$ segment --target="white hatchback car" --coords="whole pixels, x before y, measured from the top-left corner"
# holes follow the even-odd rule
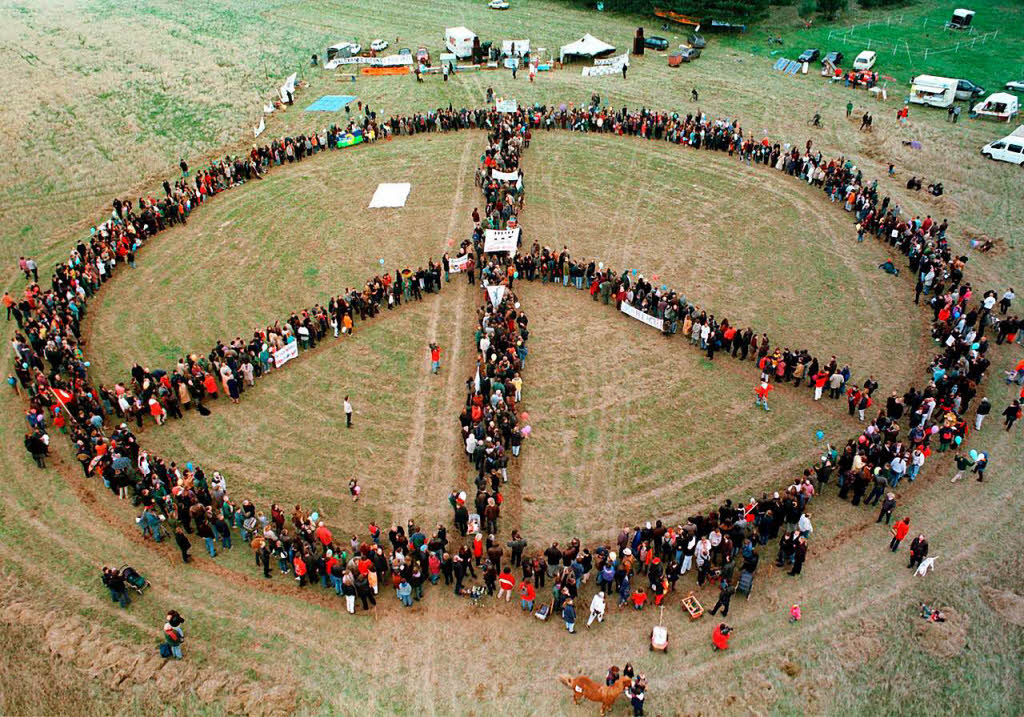
[[[875,51],[865,50],[858,54],[853,63],[853,68],[859,71],[872,69],[877,59],[877,54]]]
[[[379,52],[384,50],[388,48],[389,44],[386,40],[380,39],[374,39],[370,45],[370,49],[375,52]]]

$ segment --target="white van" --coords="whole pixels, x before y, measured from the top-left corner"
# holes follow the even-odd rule
[[[877,60],[877,54],[875,51],[865,50],[858,54],[853,63],[853,68],[858,71],[863,70],[871,70]]]
[[[1024,125],[1019,125],[1010,135],[984,146],[981,151],[982,155],[990,159],[1008,162],[1024,167]]]
[[[911,103],[943,108],[951,106],[955,102],[958,83],[958,79],[926,75],[920,75],[912,78],[909,99]]]

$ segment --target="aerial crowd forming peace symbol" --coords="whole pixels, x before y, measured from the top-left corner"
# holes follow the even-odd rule
[[[456,593],[467,571],[485,555],[491,559],[487,585],[521,565],[541,585],[553,566],[584,582],[592,569],[605,590],[620,589],[623,563],[648,575],[657,604],[696,559],[700,583],[731,545],[733,555],[743,553],[744,569],[755,570],[757,549],[785,529],[778,556],[798,571],[806,554],[805,534],[796,528],[807,502],[837,472],[841,499],[852,491],[855,506],[869,489],[875,504],[887,489],[916,478],[928,455],[952,447],[959,452],[971,429],[964,417],[989,366],[987,326],[994,325],[995,291],[976,298],[963,273],[967,258],[955,255],[947,244],[945,222],[905,216],[848,162],[764,138],[757,141],[736,122],[701,115],[588,107],[444,110],[277,140],[193,173],[183,160],[182,173],[161,199],[115,200],[110,218],[74,247],[66,261],[55,266],[50,290],[31,282],[22,298],[7,305],[15,320],[15,375],[10,382],[29,402],[26,447],[42,468],[49,446],[48,425],[68,435],[85,477],[142,507],[141,535],[159,540],[171,524],[184,560],[189,560],[186,534],[199,534],[212,556],[236,528],[251,543],[267,577],[274,557],[301,585],[319,575],[323,585],[366,604],[368,571],[383,575],[397,566],[383,555],[380,529],[372,523],[368,540],[347,546],[335,542],[321,515],[299,511],[291,517],[294,531],[286,548],[284,512],[275,503],[266,516],[248,501],[236,506],[227,497],[224,477],[144,451],[131,428],[210,411],[209,404],[223,394],[236,403],[258,380],[333,337],[354,336],[360,322],[388,315],[388,310],[438,291],[456,274],[474,285],[479,277],[481,306],[475,318],[476,367],[459,421],[476,494],[471,504],[465,491],[452,491],[453,523],[462,538],[471,539],[456,549],[443,526],[429,538],[411,521],[388,536],[400,556],[396,588],[414,572],[422,582],[456,573]],[[869,234],[906,257],[932,312],[932,336],[942,352],[931,363],[932,380],[924,390],[894,391],[861,433],[844,446],[828,444],[814,469],[767,496],[704,516],[698,512],[676,528],[658,523],[592,551],[574,538],[530,561],[515,530],[506,544],[512,550],[511,566],[501,570],[503,550],[497,538],[509,469],[532,432],[521,399],[530,323],[514,288],[520,280],[587,290],[594,301],[698,348],[708,359],[724,354],[739,361],[754,360],[760,380],[751,382],[758,407],[768,410],[768,395],[777,386],[847,396],[850,413],[864,421],[878,383],[853,386],[851,372],[834,357],[822,362],[808,351],[783,351],[765,335],[697,308],[684,294],[634,270],[578,261],[563,251],[531,244],[520,222],[527,183],[520,160],[536,133],[560,129],[668,142],[691,150],[726,152],[749,165],[774,169],[819,188],[857,217],[858,240]],[[169,370],[133,365],[131,377],[111,388],[91,380],[81,329],[89,299],[163,230],[186,222],[192,211],[226,189],[260,179],[272,168],[352,144],[353,131],[374,143],[393,136],[480,129],[487,133],[477,184],[487,203],[470,236],[454,252],[419,268],[375,275],[362,286],[292,315],[240,341],[217,343],[206,356],[184,356]],[[970,462],[982,478],[988,455],[970,450]],[[702,538],[716,532],[720,539],[702,556]],[[440,367],[440,347],[429,346],[433,369]],[[892,274],[900,272],[891,260],[881,266]],[[360,487],[353,479],[349,489],[358,498]]]

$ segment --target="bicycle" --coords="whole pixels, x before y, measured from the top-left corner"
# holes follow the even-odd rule
[[[815,127],[820,129],[824,129],[824,125],[821,120],[820,116],[815,116],[807,121],[807,126],[811,127]]]

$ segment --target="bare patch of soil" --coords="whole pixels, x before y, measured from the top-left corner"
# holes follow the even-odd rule
[[[957,656],[963,651],[966,645],[969,622],[969,615],[946,607],[940,609],[946,618],[946,622],[932,622],[915,617],[917,624],[915,628],[915,633],[924,649],[933,656],[948,658]]]
[[[10,587],[0,595],[0,621],[8,624],[37,629],[43,632],[42,644],[54,660],[64,663],[111,689],[148,684],[155,688],[162,698],[177,697],[192,690],[204,702],[219,702],[231,711],[270,717],[291,714],[295,709],[296,692],[288,680],[264,688],[258,683],[244,683],[240,676],[201,670],[187,659],[183,661],[165,660],[159,656],[155,644],[147,651],[112,638],[104,628],[61,613],[56,610],[47,611],[21,597]]]
[[[990,588],[984,588],[982,592],[986,603],[1006,621],[1016,626],[1024,626],[1024,597],[1009,589],[1001,590]]]

